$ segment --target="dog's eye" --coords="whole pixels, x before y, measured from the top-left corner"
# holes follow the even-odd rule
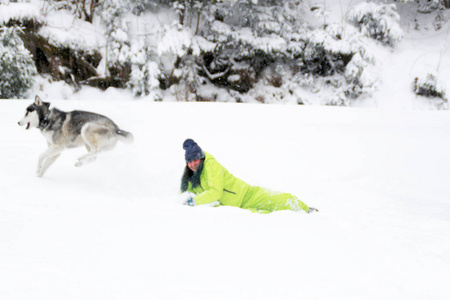
[[[29,112],[27,111],[25,115],[26,116],[28,116]]]

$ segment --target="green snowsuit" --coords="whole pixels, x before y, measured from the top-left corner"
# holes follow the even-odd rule
[[[205,157],[203,170],[200,176],[200,185],[194,188],[189,181],[188,191],[192,192],[197,195],[194,200],[197,205],[206,204],[218,201],[222,205],[239,207],[262,213],[267,213],[279,210],[291,210],[296,211],[303,210],[308,213],[309,207],[292,194],[286,193],[274,192],[264,188],[250,185],[230,174],[222,165],[218,163],[214,157],[205,152]]]

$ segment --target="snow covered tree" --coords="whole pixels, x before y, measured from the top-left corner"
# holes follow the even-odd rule
[[[161,66],[164,71],[164,86],[171,89],[172,93],[180,100],[187,101],[192,101],[197,99],[197,89],[200,85],[205,83],[205,77],[201,72],[201,57],[206,53],[210,52],[216,45],[199,36],[193,36],[192,31],[187,28],[180,28],[176,26],[167,29],[162,35],[162,37],[157,46],[157,54],[160,60],[165,62],[166,66]]]
[[[2,27],[0,29],[0,98],[19,98],[25,95],[28,89],[32,87],[34,81],[33,77],[36,73],[36,68],[31,55],[24,45],[19,35],[23,30],[19,27]]]
[[[131,44],[127,32],[127,25],[122,16],[129,11],[129,2],[121,0],[104,0],[99,9],[99,15],[105,27],[105,33],[107,41],[104,57],[106,62],[105,67],[106,65],[105,76],[119,76],[120,73],[127,72],[129,60],[129,55]],[[120,77],[124,77],[123,73]]]
[[[173,77],[179,82],[176,84],[171,86],[171,90],[174,95],[178,101],[197,101],[197,90],[199,86],[203,83],[204,79],[200,76],[198,74],[199,67],[196,61],[196,57],[192,55],[184,55],[177,65],[177,67],[173,73]]]
[[[402,38],[403,32],[399,25],[400,17],[396,10],[396,4],[390,4],[388,5],[384,4],[368,3],[364,2],[357,5],[349,12],[348,19],[353,22],[360,30],[363,34],[379,41],[384,44],[394,46],[396,42]]]
[[[156,62],[148,59],[152,56],[150,53],[151,51],[148,46],[142,43],[139,43],[132,46],[130,53],[131,67],[131,72],[130,79],[126,85],[132,90],[134,95],[139,96],[149,96],[155,100],[161,100],[162,97],[160,87],[160,83],[159,79],[161,75],[160,68]]]

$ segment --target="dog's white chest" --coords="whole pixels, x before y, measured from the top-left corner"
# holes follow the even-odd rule
[[[53,144],[54,143],[53,140],[54,131],[42,131],[42,133],[45,138],[49,144]]]

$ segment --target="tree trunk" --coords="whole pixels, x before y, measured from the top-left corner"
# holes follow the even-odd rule
[[[182,9],[180,9],[179,16],[179,24],[183,26],[184,26],[184,22],[186,9],[184,8]]]

